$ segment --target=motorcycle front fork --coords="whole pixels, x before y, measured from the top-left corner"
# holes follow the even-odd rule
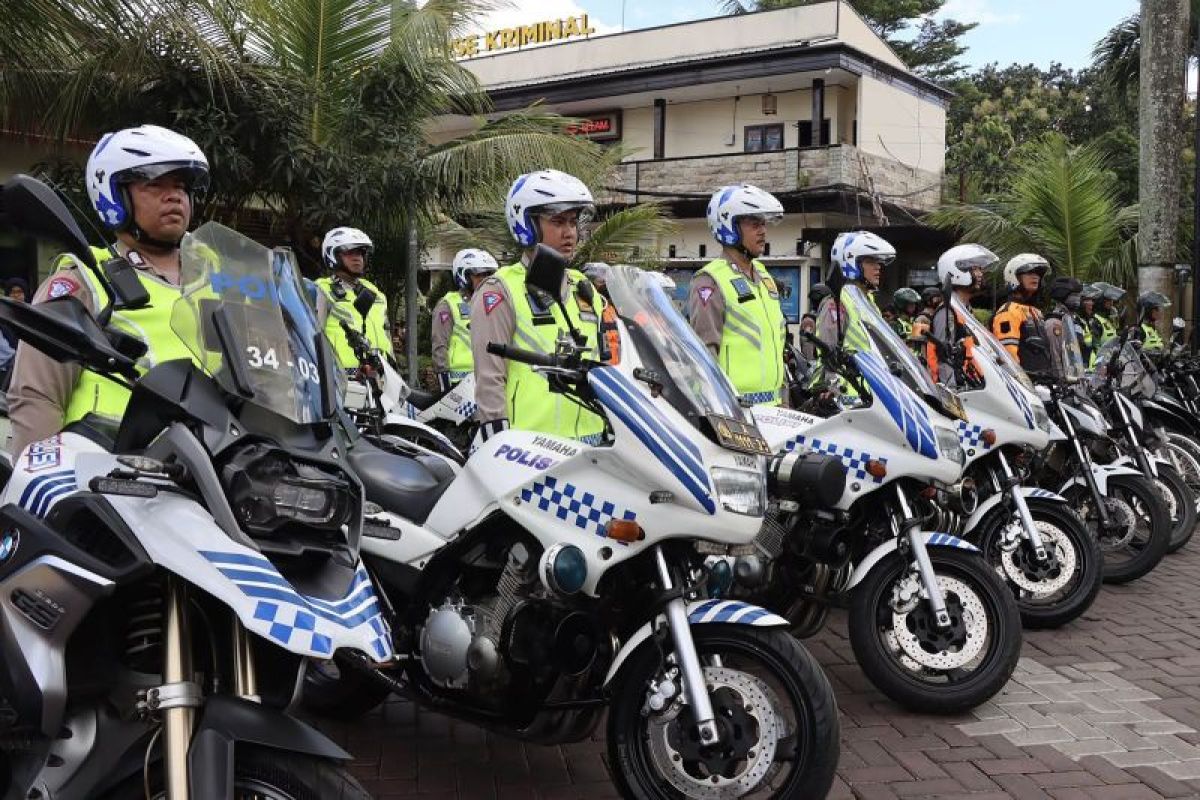
[[[686,600],[680,595],[667,602],[665,613],[674,651],[682,677],[685,698],[693,710],[697,733],[703,746],[718,743],[719,732],[699,657],[691,631],[688,617]],[[661,547],[656,547],[655,552],[656,563],[663,592],[673,592],[676,587]]]
[[[1017,514],[1025,536],[1029,542],[1037,561],[1045,561],[1048,557],[1043,540],[1029,510],[1025,497],[1021,492],[1019,484],[1012,480],[1014,474],[1003,452],[997,452],[998,460],[998,467],[1003,484],[1007,486],[1009,495]]]
[[[891,515],[891,524],[896,537],[906,539],[917,569],[918,576],[926,594],[936,625],[940,628],[946,628],[952,624],[947,608],[944,595],[938,582],[922,533],[920,520],[915,517],[902,488],[897,484],[895,494],[902,521],[897,523],[895,515]]]
[[[202,703],[202,688],[193,681],[194,673],[188,618],[188,593],[186,583],[174,575],[168,575],[165,584],[164,610],[163,685],[151,691],[150,707],[158,713],[162,722],[164,781],[167,800],[190,800],[188,755],[195,724],[195,709]],[[235,616],[232,621],[233,689],[235,696],[258,702],[255,668],[250,636]]]

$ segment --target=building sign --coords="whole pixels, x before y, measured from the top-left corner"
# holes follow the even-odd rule
[[[619,109],[581,118],[577,123],[570,125],[566,128],[566,133],[583,136],[596,141],[613,141],[621,138],[621,112]]]
[[[543,21],[528,25],[497,30],[486,33],[458,38],[453,41],[454,56],[462,58],[493,52],[519,48],[528,45],[585,37],[595,32],[595,28],[589,25],[588,14],[584,14],[572,17]]]

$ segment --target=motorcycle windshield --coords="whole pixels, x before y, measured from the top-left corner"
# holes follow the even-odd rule
[[[1002,346],[989,329],[980,322],[961,299],[956,295],[951,295],[951,307],[956,313],[960,322],[966,329],[974,341],[974,357],[987,359],[1005,374],[1014,379],[1030,391],[1034,390],[1033,384],[1027,374],[1006,349]]]
[[[199,367],[215,379],[226,391],[301,425],[326,419],[321,383],[328,378],[337,381],[340,370],[321,369],[318,353],[321,332],[311,305],[307,302],[298,271],[289,254],[273,251],[219,223],[207,223],[181,242],[181,296],[173,306],[171,324],[176,335],[188,347]],[[335,397],[341,397],[341,386],[334,387]]]
[[[624,265],[611,267],[607,280],[607,287],[614,306],[625,325],[631,341],[646,368],[660,373],[664,395],[676,410],[693,421],[711,414],[749,421],[749,417],[738,401],[737,394],[711,354],[680,314],[664,291],[661,279],[652,273]]]
[[[1080,381],[1085,378],[1086,368],[1080,344],[1082,334],[1075,321],[1073,316],[1064,316],[1062,320],[1063,328],[1063,333],[1061,341],[1057,343],[1058,354],[1055,360],[1055,369],[1061,371],[1061,377],[1070,382]]]
[[[926,369],[892,327],[884,320],[874,302],[857,286],[847,285],[842,289],[841,302],[847,318],[840,323],[845,332],[844,344],[851,351],[872,352],[883,358],[890,371],[920,396],[928,398],[940,398],[943,394]],[[861,327],[853,325],[850,321],[857,321]]]
[[[1096,356],[1095,369],[1091,379],[1092,387],[1098,388],[1108,383],[1110,376],[1114,376],[1112,385],[1119,390],[1131,395],[1153,396],[1156,386],[1153,378],[1146,368],[1137,344],[1131,341],[1122,342],[1122,336],[1111,340],[1101,347]]]

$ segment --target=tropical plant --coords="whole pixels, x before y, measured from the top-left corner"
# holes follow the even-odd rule
[[[1050,134],[1026,150],[1012,167],[1013,177],[1008,187],[988,202],[977,204],[949,203],[935,211],[926,219],[936,227],[957,231],[962,241],[982,243],[1004,259],[1023,252],[1036,252],[1047,259],[1056,273],[1070,275],[1083,280],[1105,280],[1122,285],[1136,285],[1136,254],[1132,246],[1137,224],[1137,207],[1120,207],[1116,183],[1102,153],[1093,145],[1073,146],[1062,135]]]
[[[1098,42],[1093,50],[1093,66],[1110,82],[1127,109],[1136,109],[1135,96],[1140,74],[1141,34],[1141,12],[1128,16],[1115,26]],[[1190,0],[1191,17],[1187,23],[1188,51],[1190,60],[1196,51],[1196,21],[1200,16],[1200,0]]]

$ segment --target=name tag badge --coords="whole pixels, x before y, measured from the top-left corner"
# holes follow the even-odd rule
[[[470,304],[466,302],[461,302],[459,305],[459,312],[460,316],[465,317],[470,317]]]
[[[747,280],[741,277],[737,277],[732,280],[731,284],[738,297],[739,302],[745,302],[753,298],[754,294]]]
[[[582,321],[592,323],[596,323],[598,320],[598,316],[594,313],[580,311],[580,317]]]

